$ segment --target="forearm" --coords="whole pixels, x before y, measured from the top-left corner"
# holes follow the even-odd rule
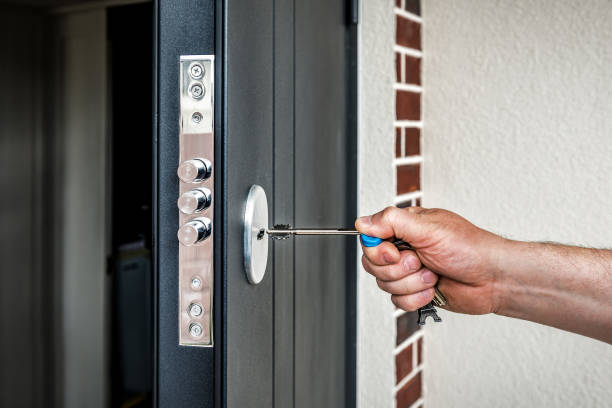
[[[591,249],[543,243],[531,243],[506,240],[497,252],[495,261],[498,279],[496,283],[497,313],[503,315],[532,321],[592,337],[612,344],[612,251]]]

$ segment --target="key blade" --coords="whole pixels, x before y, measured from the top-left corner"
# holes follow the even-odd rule
[[[270,237],[271,238],[275,240],[282,240],[287,239],[292,235],[292,231],[290,227],[290,225],[275,225],[272,229],[268,229],[266,232]]]
[[[272,238],[281,239],[286,238],[292,235],[359,235],[359,232],[353,229],[347,228],[338,228],[334,229],[328,228],[299,228],[293,229],[288,225],[275,225],[273,229],[268,230],[267,232]]]
[[[339,228],[341,229],[296,229],[292,230],[292,235],[357,235],[361,234],[357,231],[352,229]]]

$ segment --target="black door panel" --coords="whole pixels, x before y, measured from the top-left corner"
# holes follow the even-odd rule
[[[156,366],[157,404],[162,407],[220,406],[237,407],[327,407],[354,406],[355,238],[303,238],[271,243],[266,275],[259,285],[248,284],[243,269],[243,205],[251,184],[261,185],[267,193],[271,223],[286,223],[304,227],[350,225],[355,215],[355,26],[347,26],[345,0],[316,0],[312,1],[268,0],[252,1],[158,0],[157,143],[156,247],[157,275],[157,332]],[[178,218],[176,213],[178,142],[178,63],[180,55],[216,54],[215,115],[215,250],[215,295],[214,348],[178,347],[177,304],[177,239]]]

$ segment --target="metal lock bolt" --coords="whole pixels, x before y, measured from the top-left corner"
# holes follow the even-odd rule
[[[211,235],[212,227],[210,219],[202,217],[189,221],[180,227],[177,233],[177,237],[180,243],[186,246],[193,246],[205,240]]]
[[[198,183],[210,177],[212,172],[212,164],[209,160],[205,159],[198,158],[184,161],[179,166],[177,170],[177,174],[180,180],[186,183]]]
[[[204,211],[212,204],[212,193],[210,189],[203,187],[191,190],[184,193],[180,196],[177,202],[177,205],[180,211],[185,214],[192,214]]]

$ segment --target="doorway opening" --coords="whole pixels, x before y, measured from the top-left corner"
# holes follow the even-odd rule
[[[0,169],[3,192],[0,229],[0,328],[0,406],[59,407],[152,407],[153,373],[153,283],[152,260],[153,118],[153,3],[133,0],[107,2],[93,1],[16,0],[0,2],[0,113]]]

